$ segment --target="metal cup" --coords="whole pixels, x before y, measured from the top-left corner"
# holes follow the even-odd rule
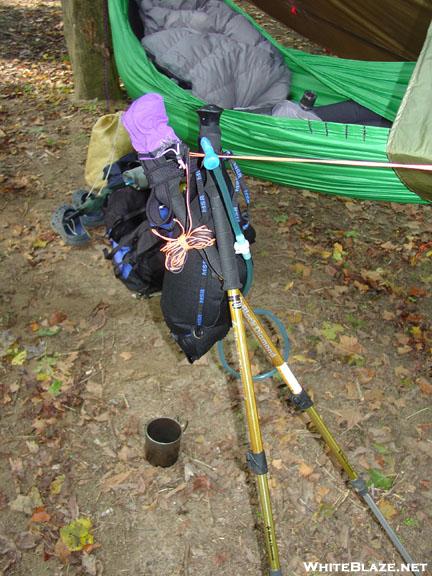
[[[147,423],[145,431],[145,456],[148,462],[154,466],[168,467],[173,465],[177,461],[179,453],[181,437],[183,429],[179,422],[173,419],[165,417],[156,418]]]

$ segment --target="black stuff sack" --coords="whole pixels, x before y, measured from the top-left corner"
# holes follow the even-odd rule
[[[105,257],[112,262],[115,275],[128,289],[144,297],[149,297],[162,289],[162,285],[164,273],[164,258],[160,250],[163,243],[152,233],[146,214],[146,206],[150,192],[149,190],[137,190],[131,187],[124,187],[112,191],[107,200],[104,210],[104,219],[108,237],[112,247],[111,251],[105,250]]]
[[[188,359],[192,363],[209,351],[216,342],[223,339],[230,330],[231,324],[227,295],[223,288],[223,280],[220,269],[220,262],[217,246],[213,245],[202,250],[189,250],[182,272],[174,273],[168,270],[165,272],[161,300],[161,308],[166,323],[170,329],[172,335]],[[205,188],[210,183],[205,183],[206,174],[194,169],[190,178],[190,209],[194,228],[205,224],[214,234],[214,226],[208,197]],[[254,242],[255,232],[244,217],[236,210],[239,215],[239,221],[249,242]],[[242,256],[236,256],[240,280],[243,286],[246,280],[246,266]],[[175,192],[171,195],[175,216],[184,223],[185,210],[176,211]],[[237,208],[234,190],[230,187],[233,197],[234,208]],[[184,206],[185,199],[183,194],[181,198]]]

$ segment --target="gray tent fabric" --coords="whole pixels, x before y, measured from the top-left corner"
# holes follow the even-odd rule
[[[233,11],[221,0],[138,0],[145,33],[142,44],[155,60],[157,65],[167,69],[176,77],[191,83],[193,94],[206,102],[211,102],[223,108],[240,108],[247,109],[271,107],[289,97],[291,73],[284,63],[282,56],[242,15]]]
[[[401,163],[432,164],[432,109],[431,105],[432,83],[432,24],[431,24],[424,44],[389,136],[387,147],[387,153],[391,161]],[[427,171],[400,169],[395,171],[405,185],[424,199],[432,203],[432,173]]]

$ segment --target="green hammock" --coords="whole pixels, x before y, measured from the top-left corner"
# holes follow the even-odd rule
[[[224,149],[231,150],[234,154],[376,161],[387,162],[386,149],[389,131],[385,128],[271,117],[226,109],[221,119]],[[414,67],[414,63],[356,61],[321,55],[314,55],[281,46],[230,0],[225,0],[228,5],[245,16],[282,54],[292,73],[292,85],[290,97],[298,101],[305,90],[312,90],[318,94],[317,104],[322,105],[352,99],[382,115],[390,120],[394,120]],[[109,11],[115,57],[119,73],[130,96],[134,99],[148,92],[157,92],[163,95],[171,124],[179,137],[195,148],[198,136],[198,119],[196,111],[204,103],[158,71],[148,59],[144,50],[132,29],[129,19],[129,0],[109,0]],[[406,187],[392,169],[308,164],[288,164],[257,161],[243,161],[239,163],[245,174],[296,188],[303,188],[331,194],[368,200],[378,200],[405,203],[425,203],[422,199]]]

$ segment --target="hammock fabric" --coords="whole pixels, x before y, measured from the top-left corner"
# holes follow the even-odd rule
[[[231,150],[235,155],[290,156],[352,160],[387,161],[386,148],[389,130],[384,128],[272,117],[225,109],[221,119],[223,149]],[[371,62],[341,59],[328,56],[314,55],[283,47],[230,0],[224,0],[231,8],[243,14],[282,54],[292,73],[291,99],[299,100],[305,90],[312,90],[318,95],[316,106],[352,99],[392,121],[395,117],[415,65],[410,62]],[[119,73],[131,98],[135,99],[147,92],[158,92],[163,96],[171,125],[179,137],[194,148],[198,139],[198,119],[196,111],[203,103],[155,68],[148,58],[131,26],[129,0],[109,0],[109,11],[115,57]],[[296,188],[303,188],[340,196],[405,203],[425,203],[404,185],[393,170],[355,167],[242,161],[241,167],[245,174]]]

